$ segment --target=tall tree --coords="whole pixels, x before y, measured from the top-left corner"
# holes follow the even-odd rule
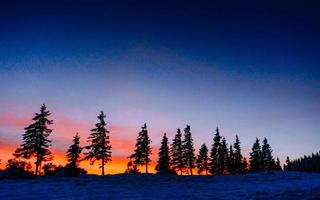
[[[262,170],[261,157],[261,153],[262,155],[261,149],[260,142],[258,138],[256,138],[256,140],[254,144],[253,143],[252,152],[250,154],[250,170],[253,171],[258,171]]]
[[[170,157],[169,152],[168,139],[166,135],[166,133],[164,133],[164,135],[162,139],[161,146],[158,154],[159,158],[157,162],[156,170],[160,173],[168,173],[170,170]]]
[[[209,167],[208,163],[208,159],[209,161],[208,154],[208,149],[206,145],[204,144],[203,143],[199,150],[199,153],[197,157],[196,163],[198,170],[198,174],[202,174],[204,171],[207,176]]]
[[[148,174],[148,166],[151,161],[150,156],[152,152],[151,151],[151,146],[150,148],[151,141],[149,138],[148,132],[146,124],[145,123],[138,135],[137,140],[135,147],[134,153],[129,157],[134,159],[133,160],[134,164],[139,165],[145,165],[146,167],[146,174]]]
[[[271,170],[275,169],[275,161],[272,155],[272,150],[266,138],[264,138],[262,147],[261,158],[262,169],[267,170]]]
[[[106,125],[105,118],[106,116],[102,110],[98,117],[99,122],[95,124],[95,128],[91,130],[90,136],[88,138],[88,142],[91,144],[85,148],[89,151],[84,153],[85,157],[85,159],[89,160],[91,165],[92,165],[97,161],[101,160],[101,166],[100,166],[102,170],[101,174],[105,176],[105,164],[107,164],[110,160],[111,162],[111,151],[110,138],[108,134],[111,133],[107,130]]]
[[[228,168],[228,150],[227,146],[226,139],[223,137],[221,141],[221,146],[218,150],[218,173],[221,174],[225,174],[227,172]]]
[[[180,175],[182,175],[183,170],[185,167],[185,163],[183,157],[183,152],[182,137],[181,130],[180,131],[179,127],[171,145],[170,154],[171,152],[171,165],[172,169],[176,171],[178,170],[180,171]]]
[[[78,133],[76,133],[76,134],[73,138],[73,143],[69,148],[67,151],[67,158],[68,162],[67,166],[71,168],[75,169],[79,167],[80,159],[80,155],[83,149],[84,148],[80,147],[80,137]]]
[[[38,175],[40,173],[42,162],[44,162],[52,160],[52,155],[50,149],[49,151],[49,146],[51,146],[51,142],[48,138],[52,132],[52,129],[49,129],[47,126],[53,124],[53,121],[48,119],[51,114],[49,110],[48,111],[44,103],[40,109],[40,113],[35,113],[35,118],[34,116],[32,120],[35,122],[25,128],[25,132],[23,135],[23,141],[19,148],[15,151],[14,155],[18,158],[21,157],[27,159],[34,157],[36,161],[35,162],[35,175]]]
[[[195,151],[192,137],[189,124],[188,124],[184,130],[184,134],[183,149],[183,153],[186,165],[187,166],[189,170],[191,175],[193,175],[193,171],[192,171],[195,166],[195,162],[196,158],[195,155]]]
[[[242,165],[242,161],[243,157],[241,153],[240,141],[238,137],[238,135],[236,135],[236,140],[233,146],[234,148],[234,171],[235,173],[239,173],[243,171],[240,169],[243,169]]]
[[[221,138],[218,126],[216,129],[216,132],[213,139],[213,142],[210,154],[210,164],[209,162],[210,173],[213,175],[218,173],[218,167],[219,157],[218,152],[221,146]]]

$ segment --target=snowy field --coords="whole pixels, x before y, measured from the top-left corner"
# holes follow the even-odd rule
[[[81,199],[273,199],[288,199],[292,200],[297,199],[320,199],[320,174],[271,172],[273,173],[256,173],[241,175],[211,176],[177,176],[135,175],[115,175],[103,177],[90,175],[77,178],[44,177],[28,180],[0,180],[0,200],[13,199],[28,199],[36,200],[43,199],[48,200],[53,199],[58,200]]]

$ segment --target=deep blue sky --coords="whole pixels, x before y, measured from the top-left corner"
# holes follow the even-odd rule
[[[44,1],[18,1],[1,4],[0,9],[0,86],[1,98],[0,113],[5,116],[14,116],[21,108],[29,119],[44,101],[52,111],[60,116],[85,123],[94,123],[96,114],[101,110],[106,110],[111,124],[128,127],[138,130],[142,123],[148,122],[155,145],[159,143],[162,132],[166,130],[171,138],[178,126],[182,128],[187,124],[191,125],[197,147],[204,142],[210,145],[215,127],[220,126],[223,135],[227,137],[229,142],[233,142],[235,134],[240,135],[246,153],[256,137],[268,137],[276,155],[283,159],[287,155],[295,157],[319,150],[320,106],[320,69],[319,65],[320,27],[319,5],[314,1],[269,1],[257,3],[253,1],[220,1],[226,3],[220,3],[213,1],[200,1],[192,3],[181,1],[113,1]],[[0,127],[0,137],[6,141],[20,141],[20,129],[1,122]],[[135,138],[136,131],[128,131],[114,136],[120,140],[124,137]],[[56,143],[58,148],[64,149],[67,143],[58,137]],[[66,135],[62,130],[55,135]],[[84,138],[89,133],[83,131]],[[77,127],[71,129],[76,131]]]

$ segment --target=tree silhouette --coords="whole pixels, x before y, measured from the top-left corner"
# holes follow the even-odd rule
[[[52,132],[52,129],[49,129],[47,126],[53,124],[53,121],[48,119],[48,116],[50,116],[50,111],[46,107],[44,103],[40,109],[40,113],[35,113],[35,117],[32,120],[35,122],[25,128],[25,132],[23,135],[23,141],[19,148],[15,150],[14,156],[18,158],[23,157],[21,158],[29,159],[33,157],[36,159],[35,164],[35,176],[39,175],[41,168],[42,162],[44,162],[52,160],[52,155],[50,149],[49,151],[49,146],[51,146],[51,142],[48,138]]]
[[[170,169],[170,157],[169,152],[168,139],[166,135],[166,133],[165,132],[161,142],[161,146],[159,150],[158,156],[159,158],[157,162],[156,171],[157,169],[158,173],[169,173]]]
[[[66,164],[72,168],[77,168],[79,166],[80,160],[80,155],[82,151],[82,149],[84,148],[80,147],[80,137],[77,132],[76,134],[73,138],[73,143],[69,148],[67,151],[67,156],[68,164]]]
[[[213,175],[218,173],[218,170],[219,156],[218,152],[221,146],[221,137],[219,132],[219,128],[217,126],[216,131],[216,133],[215,133],[211,150],[210,155],[210,161],[209,165],[210,169],[210,173]]]
[[[200,149],[199,148],[199,153],[197,157],[196,163],[198,170],[198,174],[202,174],[204,171],[207,176],[209,168],[208,162],[209,158],[208,157],[208,149],[206,145],[204,144],[203,143]]]
[[[233,144],[234,150],[234,171],[235,173],[239,173],[243,172],[242,162],[243,157],[241,153],[240,141],[238,137],[238,135],[236,135],[236,139],[234,145]]]
[[[183,150],[183,157],[185,161],[186,165],[187,166],[189,170],[191,175],[193,175],[193,171],[192,171],[195,166],[195,162],[196,158],[195,155],[195,151],[193,143],[192,135],[191,134],[190,127],[188,124],[184,130]]]
[[[235,158],[234,154],[233,147],[231,144],[229,148],[228,160],[227,164],[228,168],[228,172],[231,174],[235,172]]]
[[[261,151],[260,142],[258,138],[256,138],[256,140],[252,148],[252,152],[250,154],[250,170],[253,171],[260,171],[262,170],[261,157],[262,152]]]
[[[320,173],[320,152],[316,152],[318,153],[311,153],[313,154],[306,156],[305,154],[303,157],[290,161],[289,157],[287,157],[286,163],[285,167],[284,167],[286,171],[294,171],[309,172],[313,172]]]
[[[127,164],[127,169],[125,170],[125,174],[138,174],[140,173],[138,169],[137,165],[134,164],[131,159],[130,160]]]
[[[218,150],[218,173],[221,174],[225,174],[227,172],[228,168],[227,164],[228,162],[228,150],[226,142],[226,139],[223,137],[221,141],[221,146]]]
[[[267,170],[271,170],[275,169],[275,163],[274,159],[272,155],[272,150],[266,138],[264,138],[262,147],[261,158],[262,169]]]
[[[180,131],[179,127],[171,145],[171,166],[175,171],[179,170],[180,171],[180,175],[182,175],[183,170],[185,167],[185,163],[183,157],[183,151],[182,138],[181,129]]]
[[[148,166],[151,161],[150,156],[152,154],[150,144],[151,144],[151,140],[149,138],[148,132],[146,124],[145,123],[138,135],[137,140],[135,147],[134,153],[129,157],[134,159],[133,160],[134,164],[139,165],[145,165],[146,167],[146,174],[148,174]]]
[[[109,136],[109,132],[106,128],[106,124],[105,120],[104,120],[106,116],[102,110],[98,117],[99,121],[96,125],[95,124],[96,128],[92,129],[89,137],[88,138],[88,142],[91,144],[85,148],[89,151],[83,154],[85,154],[85,159],[89,160],[91,165],[92,165],[97,161],[101,160],[101,164],[102,174],[103,176],[105,173],[105,164],[111,161],[111,148]]]
[[[277,158],[276,161],[276,165],[275,170],[280,171],[282,171],[282,169],[279,158]]]

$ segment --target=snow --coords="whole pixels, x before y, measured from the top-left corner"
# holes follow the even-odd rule
[[[31,199],[35,200],[42,199],[50,200],[95,199],[273,199],[288,199],[292,200],[297,199],[320,199],[320,174],[303,173],[293,172],[267,172],[237,175],[211,176],[176,176],[142,175],[113,175],[102,177],[101,176],[89,175],[76,178],[58,177],[41,177],[36,179],[22,180],[0,180],[0,199],[3,200]]]

